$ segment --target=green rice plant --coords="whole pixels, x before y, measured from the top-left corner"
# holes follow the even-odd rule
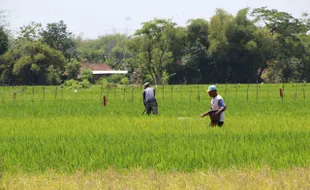
[[[210,99],[204,90],[207,85],[197,85],[159,86],[156,91],[159,107],[159,115],[143,116],[142,88],[121,88],[101,89],[101,86],[93,86],[88,89],[75,90],[59,87],[56,95],[56,86],[40,87],[27,86],[22,91],[20,87],[5,87],[2,96],[4,102],[0,104],[0,158],[4,172],[16,172],[21,171],[33,173],[55,170],[60,172],[95,171],[109,168],[124,169],[133,169],[138,168],[162,171],[175,171],[216,170],[236,168],[256,169],[269,168],[276,170],[293,168],[298,167],[305,168],[309,167],[310,159],[309,139],[310,135],[310,117],[309,100],[306,95],[310,93],[308,86],[302,84],[286,85],[284,89],[284,97],[283,102],[279,95],[279,89],[282,85],[257,84],[251,85],[218,84],[218,92],[223,96],[228,108],[225,112],[226,119],[223,128],[208,128],[208,118],[200,118],[200,113],[207,111],[210,105]],[[102,95],[107,97],[107,107],[102,104]],[[13,102],[12,93],[17,93]]]

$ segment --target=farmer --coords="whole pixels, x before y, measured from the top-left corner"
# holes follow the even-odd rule
[[[155,115],[158,114],[158,105],[155,96],[155,89],[151,87],[149,83],[145,83],[144,86],[143,97],[143,101],[145,108],[145,110],[148,116],[151,112]]]
[[[215,85],[210,85],[212,86],[209,86],[207,91],[209,95],[212,99],[211,100],[211,104],[210,111],[203,113],[200,115],[202,118],[208,115],[210,116],[211,120],[210,126],[214,127],[214,126],[218,125],[219,127],[223,126],[224,122],[224,111],[226,110],[226,106],[222,97],[218,94],[217,93],[217,89]]]

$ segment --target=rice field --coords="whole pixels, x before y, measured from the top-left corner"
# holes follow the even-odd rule
[[[166,186],[169,189],[183,189],[187,187],[212,188],[223,188],[225,184],[232,184],[224,178],[222,182],[218,181],[219,186],[200,186],[202,173],[210,177],[225,173],[232,176],[240,172],[247,176],[261,176],[261,171],[270,170],[273,174],[267,175],[272,179],[282,181],[276,176],[285,171],[288,177],[284,182],[293,186],[286,186],[278,182],[265,188],[297,187],[310,188],[310,105],[310,88],[308,84],[217,84],[219,94],[223,97],[227,106],[225,123],[222,128],[209,128],[207,118],[200,118],[200,113],[208,111],[210,99],[204,90],[209,85],[189,85],[157,86],[156,95],[159,106],[159,115],[143,116],[142,87],[123,87],[107,89],[100,86],[93,86],[89,89],[71,89],[52,86],[24,86],[0,87],[0,171],[3,188],[28,188],[15,180],[24,177],[25,181],[33,179],[32,189],[39,188],[35,180],[44,179],[52,173],[58,179],[65,175],[68,180],[80,172],[84,175],[94,175],[105,176],[107,172],[114,173],[115,179],[122,180],[126,172],[130,177],[136,173],[148,175],[152,173],[163,181],[174,175],[181,180],[185,178],[194,180],[190,182],[191,186],[177,186],[180,182],[175,182],[175,186]],[[301,171],[307,180],[294,186],[294,170]],[[128,188],[143,189],[147,180],[141,180],[140,187],[129,184]],[[284,89],[284,98],[280,97],[278,88]],[[148,187],[153,190],[165,186],[157,185]],[[103,106],[103,96],[107,97],[107,106]],[[113,188],[126,188],[126,186],[109,186]],[[194,179],[200,181],[197,187]],[[227,186],[227,188],[237,188],[237,186]]]

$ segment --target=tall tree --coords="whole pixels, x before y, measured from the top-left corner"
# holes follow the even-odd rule
[[[210,45],[209,38],[208,39],[209,31],[209,25],[207,21],[203,19],[188,20],[189,25],[187,27],[187,42],[185,50],[186,53],[185,58],[186,63],[185,68],[184,78],[189,81],[196,82],[201,82],[203,83],[207,81],[207,72],[210,68],[209,66],[210,62],[207,51]]]
[[[66,63],[65,67],[68,78],[69,79],[77,79],[77,77],[80,73],[80,68],[81,70],[82,63],[77,60],[73,59],[71,61]]]
[[[7,24],[6,21],[6,17],[5,12],[0,10],[0,55],[7,51],[9,46],[9,39],[8,32],[5,28]]]
[[[257,79],[257,71],[260,67],[261,61],[259,54],[257,54],[257,44],[254,39],[254,35],[257,28],[252,21],[247,18],[248,13],[249,9],[245,8],[246,9],[241,9],[233,19],[227,26],[226,34],[226,38],[228,43],[228,56],[229,60],[227,62],[231,70],[230,80],[235,80],[235,82],[255,82]]]
[[[226,34],[228,24],[233,21],[233,16],[222,9],[217,9],[215,15],[211,18],[209,26],[209,33],[208,38],[210,42],[210,46],[208,52],[211,56],[211,63],[212,69],[209,69],[208,75],[210,75],[213,80],[209,82],[227,82],[231,80],[232,70],[229,64],[228,65],[229,59],[228,55],[229,47]]]
[[[20,27],[19,36],[18,35],[18,40],[35,41],[39,41],[41,39],[41,35],[43,28],[42,30],[42,25],[39,23],[32,22],[28,25],[26,25],[22,27]]]
[[[282,81],[295,80],[299,80],[300,74],[295,74],[298,68],[302,68],[301,64],[303,64],[302,60],[306,51],[305,47],[300,38],[301,35],[305,35],[309,29],[308,19],[306,14],[302,15],[305,17],[302,19],[298,19],[294,17],[288,13],[279,11],[275,9],[267,9],[267,7],[261,7],[253,10],[252,15],[255,16],[257,21],[263,21],[266,27],[270,32],[274,39],[273,43],[274,43],[273,47],[275,51],[272,58],[273,61],[269,61],[270,69],[274,68],[281,70],[279,75]],[[264,66],[266,69],[267,65],[267,61]]]
[[[8,50],[9,44],[9,40],[8,35],[3,26],[0,26],[0,55],[4,53]]]
[[[8,51],[0,58],[2,63],[0,73],[1,71],[1,78],[6,80],[10,80],[11,83],[24,84],[56,84],[60,82],[60,77],[64,70],[64,66],[65,60],[62,54],[58,51],[41,42],[22,41],[17,44],[13,48]]]
[[[76,47],[75,43],[73,39],[72,33],[67,31],[67,25],[62,21],[58,22],[60,23],[51,23],[47,24],[47,26],[45,30],[44,28],[41,34],[42,36],[42,41],[46,43],[51,47],[61,52],[67,60],[68,59],[74,58],[77,56],[76,53]]]
[[[131,57],[131,55],[128,49],[129,38],[122,34],[112,34],[114,35],[101,36],[97,39],[85,40],[81,39],[76,39],[78,49],[78,53],[80,60],[87,60],[93,62],[104,62],[109,65],[114,69],[127,69],[128,65],[127,59]]]
[[[142,28],[136,31],[136,35],[144,37],[142,41],[141,52],[144,56],[146,58],[145,63],[145,67],[150,75],[151,75],[156,84],[160,84],[162,76],[164,69],[164,67],[172,62],[172,54],[169,50],[171,43],[171,37],[175,31],[175,24],[168,20],[162,19],[158,19],[154,18],[156,19],[143,23]]]
[[[98,62],[104,62],[106,60],[105,57],[104,51],[103,49],[99,49],[99,50],[87,48],[79,47],[78,49],[77,47],[77,52],[81,61]]]

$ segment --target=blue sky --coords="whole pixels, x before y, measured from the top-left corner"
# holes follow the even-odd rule
[[[236,14],[237,11],[246,7],[255,8],[265,6],[290,13],[297,18],[304,12],[310,12],[310,0],[236,0],[232,1],[224,0],[215,0],[211,1],[205,0],[189,0],[191,1],[163,0],[150,1],[142,0],[87,0],[0,0],[0,9],[10,12],[10,27],[12,31],[16,33],[19,27],[28,24],[32,21],[38,22],[44,24],[64,20],[70,31],[77,35],[82,33],[84,38],[95,38],[99,36],[112,33],[114,31],[124,33],[128,27],[129,34],[141,27],[141,23],[153,19],[154,17],[161,18],[170,18],[179,25],[185,26],[187,20],[195,18],[203,18],[208,20],[214,15],[216,8],[221,8],[232,14]]]

